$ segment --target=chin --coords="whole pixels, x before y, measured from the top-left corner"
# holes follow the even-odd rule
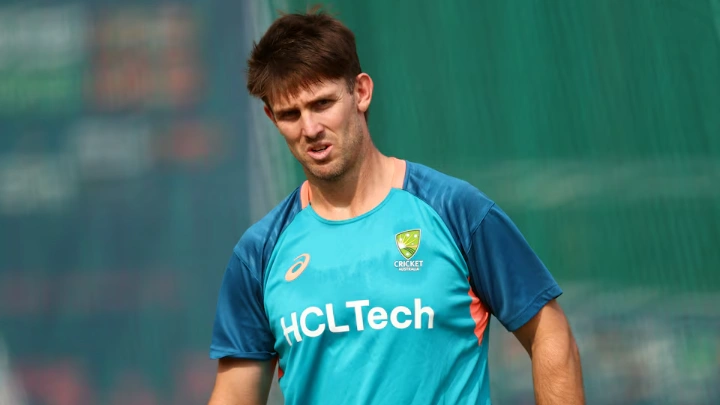
[[[341,167],[335,164],[327,164],[329,165],[310,167],[308,170],[312,176],[319,180],[328,181],[335,181],[341,178],[344,172]]]
[[[322,171],[324,172],[314,172],[313,175],[316,179],[329,182],[335,181],[339,180],[342,176],[342,172],[328,172]]]

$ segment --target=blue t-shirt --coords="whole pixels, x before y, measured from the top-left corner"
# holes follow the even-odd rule
[[[488,365],[489,318],[491,314],[512,332],[530,320],[546,303],[563,293],[556,282],[507,215],[474,186],[419,164],[396,160],[400,180],[384,200],[371,211],[350,220],[332,221],[319,217],[308,202],[309,190],[305,182],[261,220],[247,230],[234,249],[220,291],[210,353],[212,358],[230,357],[263,360],[278,357],[279,384],[287,404],[490,404]]]

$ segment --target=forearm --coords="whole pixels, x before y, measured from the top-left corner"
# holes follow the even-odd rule
[[[577,346],[571,334],[561,337],[555,336],[551,339],[535,342],[532,349],[532,370],[536,404],[541,405],[585,405],[580,355]]]

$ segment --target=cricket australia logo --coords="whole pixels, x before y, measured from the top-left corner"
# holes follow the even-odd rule
[[[404,260],[399,260],[394,262],[394,266],[401,271],[419,271],[422,266],[423,262],[422,260],[411,260],[416,254],[419,248],[421,239],[421,231],[418,229],[401,232],[395,235],[395,242],[398,249]]]

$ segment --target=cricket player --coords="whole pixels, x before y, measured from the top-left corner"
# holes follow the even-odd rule
[[[373,95],[373,80],[361,70],[353,33],[337,19],[322,12],[285,15],[274,22],[254,48],[248,62],[248,92],[264,102],[264,109],[305,171],[307,180],[244,233],[233,250],[220,289],[210,352],[219,365],[210,405],[264,405],[276,366],[283,395],[288,405],[313,404],[490,404],[488,354],[491,349],[488,326],[491,315],[516,336],[532,358],[532,372],[537,404],[583,405],[584,399],[579,352],[566,317],[556,301],[563,291],[505,212],[482,192],[466,182],[411,161],[383,155],[373,144],[366,119]]]

